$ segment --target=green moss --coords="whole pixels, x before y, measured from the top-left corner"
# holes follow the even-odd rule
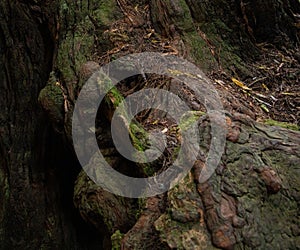
[[[188,6],[184,0],[176,0],[178,1],[173,1],[172,5],[178,5],[175,6],[177,13],[173,15],[173,20],[178,30],[182,33],[182,37],[184,42],[191,51],[190,52],[196,64],[200,65],[204,70],[209,70],[213,68],[216,64],[215,60],[210,51],[206,43],[200,36],[196,30],[196,26],[195,25]]]
[[[134,145],[136,149],[140,151],[144,151],[147,147],[147,142],[148,134],[140,124],[136,122],[132,122],[130,125],[130,135]]]
[[[116,5],[116,1],[108,0],[97,1],[99,2],[98,7],[91,12],[91,13],[98,25],[103,27],[104,26],[108,27],[115,19],[116,21],[116,17],[118,14],[116,11],[117,7]]]
[[[195,30],[194,32],[184,33],[183,38],[184,42],[187,46],[190,51],[192,58],[198,66],[199,65],[204,71],[208,71],[214,68],[217,64],[208,47],[206,43]]]
[[[118,106],[124,101],[124,98],[115,86],[112,85],[111,79],[103,75],[98,77],[98,82],[100,90],[103,89],[105,90],[103,91],[108,93],[105,98],[105,101],[112,110],[116,112],[115,110],[119,107],[118,111],[120,116],[124,118],[129,128],[129,135],[133,146],[139,151],[146,151],[148,143],[148,138],[149,134],[145,130],[142,125],[135,121],[130,120],[128,115],[124,109],[124,108]],[[142,167],[144,173],[148,176],[152,176],[155,172],[155,171],[150,164],[147,163],[139,165]]]
[[[285,122],[281,122],[270,119],[268,119],[264,121],[264,124],[272,126],[276,126],[292,130],[296,131],[300,131],[300,129],[298,125],[296,124],[289,123]]]
[[[244,218],[254,218],[251,224],[252,232],[249,232],[249,226],[245,226],[242,230],[243,237],[250,243],[249,248],[254,249],[253,242],[259,241],[259,249],[269,249],[265,243],[265,235],[273,237],[271,246],[277,246],[281,249],[292,249],[291,244],[284,240],[282,231],[289,232],[291,225],[293,225],[297,211],[297,202],[299,195],[299,157],[297,157],[299,150],[292,147],[287,150],[270,148],[267,143],[261,147],[259,142],[290,142],[290,137],[284,137],[279,131],[266,126],[259,124],[253,126],[242,126],[242,131],[247,130],[247,134],[254,135],[246,145],[234,143],[227,141],[226,150],[226,167],[222,174],[222,182],[226,184],[226,192],[237,199],[243,213],[239,214]],[[260,174],[262,170],[270,167],[282,181],[282,188],[278,193],[271,195],[266,188],[266,184],[261,178]],[[254,149],[248,145],[255,145]]]
[[[130,130],[129,133],[133,143],[137,150],[142,151],[146,149],[146,144],[145,146],[146,139],[148,136],[148,134],[139,123],[130,121],[128,115],[125,111],[121,109],[119,112],[127,121],[129,125]],[[115,86],[112,86],[112,84],[110,78],[104,76],[104,80],[101,80],[100,86],[102,83],[105,87],[105,92],[109,92],[105,98],[105,100],[110,107],[115,110],[124,100],[124,98]]]
[[[46,86],[40,91],[38,99],[39,103],[41,104],[43,108],[48,114],[51,120],[51,121],[56,122],[54,123],[63,121],[64,113],[64,101],[63,92],[61,88],[60,83],[56,82],[50,75],[50,78]]]
[[[115,21],[120,14],[116,5],[116,1],[106,0],[98,1],[94,0],[90,1],[81,1],[79,5],[76,1],[62,0],[60,3],[60,10],[62,19],[61,22],[61,28],[64,35],[60,36],[64,38],[59,43],[58,53],[55,67],[60,69],[66,82],[73,84],[78,81],[78,73],[80,68],[83,63],[89,60],[92,60],[95,48],[101,51],[101,47],[96,48],[96,45],[101,44],[103,32],[107,29],[109,25]],[[108,41],[104,41],[105,45]]]
[[[175,6],[176,10],[177,13],[173,13],[175,14],[174,22],[179,30],[185,32],[189,32],[193,30],[194,30],[194,25],[192,17],[188,6],[185,0],[178,0],[176,1],[172,1],[173,4],[179,6]]]
[[[199,222],[193,223],[181,223],[177,221],[172,220],[171,216],[167,214],[163,214],[159,219],[155,221],[154,225],[156,229],[159,233],[160,240],[166,243],[173,249],[200,249],[216,249],[208,244],[208,238],[205,229],[201,226]]]
[[[232,37],[230,37],[230,34],[233,34],[234,31],[228,27],[225,23],[218,19],[216,19],[210,22],[203,24],[199,24],[200,27],[214,47],[214,56],[218,62],[224,69],[229,70],[233,68],[237,69],[243,73],[248,74],[246,75],[251,75],[251,72],[248,71],[242,60],[238,55],[239,48],[232,45]],[[221,34],[225,34],[227,35],[221,38]]]
[[[191,111],[187,113],[181,118],[179,125],[179,127],[182,131],[185,130],[189,129],[190,126],[194,124],[194,123],[198,121],[199,117],[205,115],[205,113],[201,111]]]
[[[138,220],[140,217],[146,205],[146,200],[148,199],[144,198],[138,198],[138,208],[135,212],[135,218]]]
[[[116,87],[112,87],[108,92],[106,99],[106,102],[113,105],[113,108],[116,109],[124,100],[124,98],[117,89]]]
[[[148,134],[139,123],[135,122],[131,122],[128,117],[128,114],[123,109],[119,110],[120,114],[121,115],[126,119],[129,125],[129,134],[135,148],[140,151],[144,151],[146,148],[146,143],[148,136]],[[114,110],[124,101],[124,98],[115,86],[112,86],[111,79],[105,76],[104,75],[104,79],[99,82],[100,85],[104,85],[105,91],[105,92],[109,92],[108,93],[105,98],[106,103]]]
[[[173,20],[177,28],[182,34],[181,36],[185,44],[190,51],[192,58],[198,66],[199,65],[205,71],[209,71],[221,65],[225,69],[229,70],[230,69],[235,68],[244,73],[249,73],[241,58],[238,55],[239,48],[232,45],[232,41],[236,40],[236,37],[230,36],[235,32],[226,25],[226,24],[219,19],[214,19],[208,22],[204,17],[196,20],[200,20],[204,21],[200,23],[194,22],[189,9],[185,1],[181,0],[173,1],[172,5],[178,5],[178,13],[174,15]],[[198,29],[203,33],[203,37],[198,30]],[[202,13],[196,13],[200,15]]]
[[[121,250],[121,242],[124,235],[125,234],[123,234],[118,230],[117,229],[111,237],[112,248],[110,249],[115,250]]]
[[[38,100],[41,102],[47,98],[48,99],[52,101],[58,106],[56,107],[62,107],[62,106],[64,102],[63,95],[62,91],[60,87],[55,85],[56,84],[49,84],[43,89],[42,89],[39,95]]]

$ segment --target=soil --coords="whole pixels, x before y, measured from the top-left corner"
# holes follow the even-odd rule
[[[251,75],[246,75],[238,79],[243,85],[240,86],[234,83],[229,75],[224,72],[210,72],[209,77],[219,85],[217,90],[230,92],[236,99],[249,109],[249,113],[254,112],[253,117],[260,122],[268,119],[300,125],[300,84],[299,80],[300,72],[300,53],[298,48],[277,48],[271,44],[256,44],[261,52],[259,58],[253,62],[249,62],[248,67],[251,71]]]
[[[228,69],[220,70],[221,64],[218,70],[211,71],[206,73],[213,82],[218,90],[223,101],[226,110],[237,111],[248,115],[258,121],[264,121],[270,119],[275,121],[286,122],[300,126],[300,85],[299,81],[300,69],[300,52],[298,47],[289,45],[277,47],[269,43],[263,43],[256,45],[261,54],[254,60],[251,58],[245,59],[248,74],[241,75],[234,72],[229,73]],[[185,53],[186,49],[180,39],[180,37],[175,30],[172,38],[165,38],[156,33],[151,24],[148,7],[133,9],[128,8],[124,5],[125,18],[117,21],[105,32],[105,38],[111,42],[111,49],[104,53],[100,51],[95,46],[94,60],[103,65],[116,58],[132,53],[137,53],[147,51],[152,51],[181,56],[185,57]],[[121,91],[130,94],[131,85],[127,90]],[[234,75],[236,79],[232,79],[232,75]]]

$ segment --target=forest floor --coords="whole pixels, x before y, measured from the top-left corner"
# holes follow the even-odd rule
[[[261,52],[260,56],[257,61],[248,64],[254,77],[244,76],[244,80],[233,79],[227,75],[219,72],[212,72],[209,77],[220,85],[219,91],[225,88],[242,103],[254,112],[257,120],[272,120],[300,125],[300,54],[299,49],[289,49],[283,48],[279,49],[271,44],[264,43],[257,45]]]
[[[228,73],[220,69],[213,71],[207,72],[208,77],[212,80],[219,92],[224,102],[225,109],[239,111],[248,115],[258,121],[268,122],[273,126],[274,121],[285,122],[295,125],[296,129],[299,129],[300,122],[300,52],[297,46],[286,48],[282,46],[278,48],[271,44],[267,43],[262,43],[256,45],[260,53],[258,58],[254,61],[246,61],[244,62],[251,75],[245,75],[234,78]],[[185,51],[180,49],[181,45],[179,40],[174,37],[171,39],[165,39],[159,36],[154,30],[149,19],[148,8],[134,12],[127,12],[127,18],[115,22],[105,33],[105,39],[109,40],[112,46],[112,49],[104,53],[98,53],[97,48],[95,48],[94,60],[104,64],[122,56],[132,53],[138,53],[146,51],[152,51],[175,55],[184,56]],[[141,20],[148,20],[143,26]]]

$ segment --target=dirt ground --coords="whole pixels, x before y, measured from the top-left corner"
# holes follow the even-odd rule
[[[300,125],[300,54],[299,49],[289,49],[283,48],[279,49],[271,44],[259,44],[258,46],[261,52],[260,58],[256,61],[251,63],[249,66],[253,75],[244,77],[246,79],[236,79],[236,81],[226,74],[218,72],[213,72],[209,77],[219,85],[218,90],[221,92],[225,90],[229,92],[246,107],[249,109],[249,113],[254,112],[253,117],[257,120],[264,120],[268,119]]]
[[[288,48],[281,46],[280,49],[271,44],[265,43],[256,45],[261,55],[253,61],[245,62],[247,69],[252,75],[237,76],[234,78],[229,74],[222,70],[218,70],[209,72],[207,74],[217,88],[227,110],[240,112],[248,115],[254,119],[259,121],[272,120],[283,122],[287,122],[299,126],[300,124],[300,53],[299,49],[296,45]],[[111,50],[100,53],[95,47],[95,56],[94,60],[101,64],[105,64],[116,58],[132,53],[137,53],[147,51],[153,51],[183,56],[186,52],[180,43],[180,38],[176,40],[176,35],[171,39],[166,39],[159,36],[154,30],[149,19],[149,11],[146,7],[145,9],[140,9],[138,13],[127,12],[127,17],[130,16],[130,22],[128,18],[116,21],[105,33],[105,39],[108,39],[112,45]],[[146,24],[140,25],[141,20],[146,20]],[[130,95],[131,90],[127,89]]]

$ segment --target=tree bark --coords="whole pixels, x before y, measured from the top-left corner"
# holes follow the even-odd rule
[[[191,173],[173,189],[162,195],[145,199],[125,199],[108,193],[90,181],[81,169],[72,148],[71,137],[71,121],[74,104],[82,86],[99,64],[103,65],[114,58],[130,53],[150,50],[176,54],[188,58],[207,72],[213,69],[219,69],[236,74],[252,75],[246,63],[260,53],[256,43],[270,42],[278,46],[292,47],[299,43],[299,2],[294,0],[245,2],[241,1],[152,0],[148,1],[33,1],[1,0],[0,5],[0,77],[2,81],[0,88],[0,137],[0,249],[96,249],[101,248],[130,249],[296,249],[299,245],[299,178],[298,168],[300,164],[299,133],[283,129],[265,126],[255,122],[248,117],[235,113],[227,115],[228,132],[225,152],[215,174],[204,184],[197,183],[199,172],[206,166],[203,158],[196,162]],[[114,163],[116,168],[127,173],[132,171],[130,164],[107,147],[107,155]],[[198,125],[203,141],[201,146],[207,150],[210,140],[209,120],[204,116]],[[224,90],[224,104],[227,109],[247,112],[249,108],[237,100],[230,100],[231,95]],[[110,142],[108,117],[102,127],[103,136],[99,143],[104,147]],[[124,94],[140,88],[140,78],[127,82]],[[192,98],[179,88],[185,100],[194,108]],[[103,116],[111,117],[109,105],[104,107]],[[98,61],[88,66],[85,61]],[[159,85],[154,78],[153,86]],[[53,78],[48,78],[50,71]]]
[[[44,176],[44,167],[41,163],[40,155],[45,153],[39,146],[45,139],[45,129],[39,125],[44,120],[37,103],[36,98],[43,85],[52,66],[52,55],[55,42],[50,38],[50,34],[41,33],[42,27],[47,24],[38,18],[44,19],[41,13],[33,11],[30,5],[14,1],[1,1],[1,77],[2,81],[1,88],[1,166],[2,176],[1,196],[3,200],[1,214],[1,246],[21,247],[29,244],[36,247],[42,243],[41,239],[45,237],[45,223],[47,218]]]
[[[72,196],[74,179],[79,170],[75,159],[64,138],[54,132],[48,120],[38,104],[38,96],[40,91],[45,85],[53,65],[53,58],[57,41],[57,27],[56,18],[58,5],[53,1],[46,3],[38,2],[9,1],[3,0],[0,4],[1,11],[0,18],[0,45],[1,57],[0,62],[1,90],[0,107],[1,105],[0,124],[1,137],[0,146],[0,198],[1,202],[0,217],[0,249],[76,249],[80,247],[79,237],[84,238],[87,234],[77,235],[76,228],[83,227],[93,235],[93,231],[84,226],[72,203]]]

